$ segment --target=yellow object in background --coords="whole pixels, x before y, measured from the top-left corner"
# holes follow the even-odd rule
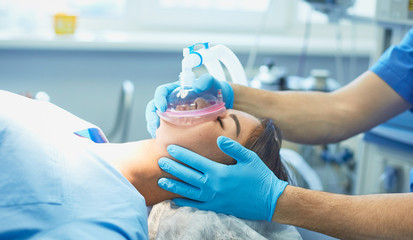
[[[76,16],[67,15],[62,13],[57,13],[59,14],[54,15],[54,25],[56,34],[72,34],[75,32],[76,24]]]

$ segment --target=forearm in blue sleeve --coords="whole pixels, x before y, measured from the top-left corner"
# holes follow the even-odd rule
[[[378,75],[382,79],[405,100],[413,105],[413,29],[411,29],[405,36],[398,46],[393,46],[386,50],[377,62],[372,66],[370,70]]]

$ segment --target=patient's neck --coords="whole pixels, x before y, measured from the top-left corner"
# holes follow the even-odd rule
[[[157,183],[159,178],[164,177],[172,177],[160,169],[158,165],[158,159],[162,157],[169,157],[165,147],[157,143],[155,139],[149,139],[147,140],[118,144],[99,144],[98,150],[100,155],[108,162],[122,173],[122,174],[144,197],[148,206],[153,205],[162,201],[174,198],[180,196],[167,191],[166,191],[159,187]]]

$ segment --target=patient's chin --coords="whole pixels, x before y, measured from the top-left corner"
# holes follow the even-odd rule
[[[233,165],[237,162],[235,160],[221,151],[218,151],[220,152],[213,155],[215,156],[207,157],[214,161],[220,163],[227,165]]]
[[[230,157],[227,157],[220,162],[227,165],[232,165],[236,164],[236,160]]]

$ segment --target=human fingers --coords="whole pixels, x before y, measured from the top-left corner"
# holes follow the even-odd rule
[[[197,92],[202,92],[210,89],[214,87],[217,88],[221,88],[219,87],[219,83],[212,75],[208,74],[204,74],[196,80],[193,84],[193,89]],[[218,84],[218,87],[217,86]]]
[[[182,207],[186,206],[187,207],[191,207],[200,209],[204,210],[206,208],[204,207],[205,203],[204,202],[196,201],[188,199],[180,198],[176,198],[172,200],[177,206],[181,206]]]
[[[199,171],[203,173],[214,171],[222,166],[222,164],[213,161],[200,155],[182,147],[175,145],[169,145],[167,148],[168,153],[173,157],[178,160]]]
[[[246,148],[239,143],[231,139],[224,136],[221,136],[217,138],[217,144],[220,149],[226,154],[233,158],[239,163],[248,163],[258,158],[259,159],[258,155],[254,152]]]
[[[146,107],[145,116],[147,123],[147,131],[151,134],[152,138],[155,138],[156,134],[156,129],[159,127],[160,123],[160,119],[158,115],[156,113],[156,108],[154,102],[154,100],[151,100],[147,105]]]
[[[189,184],[172,179],[166,178],[162,178],[158,180],[158,185],[165,190],[169,191],[187,198],[197,200],[201,199],[201,190]]]
[[[154,98],[154,102],[157,109],[162,112],[166,111],[167,107],[167,99],[166,99],[169,94],[179,86],[177,82],[172,83],[166,84],[165,84],[158,87],[157,88],[155,91]]]
[[[182,180],[183,181],[196,187],[200,187],[204,184],[206,180],[204,175],[200,172],[183,165],[173,160],[164,157],[159,159],[158,162],[159,167],[163,170]]]
[[[216,79],[209,74],[203,74],[198,80],[194,81],[193,85],[193,89],[197,92],[201,92],[206,91],[210,89],[221,89],[222,93],[223,101],[225,102],[225,106],[229,109],[233,107],[234,97],[234,92],[231,86],[228,82],[224,81],[220,81]]]

